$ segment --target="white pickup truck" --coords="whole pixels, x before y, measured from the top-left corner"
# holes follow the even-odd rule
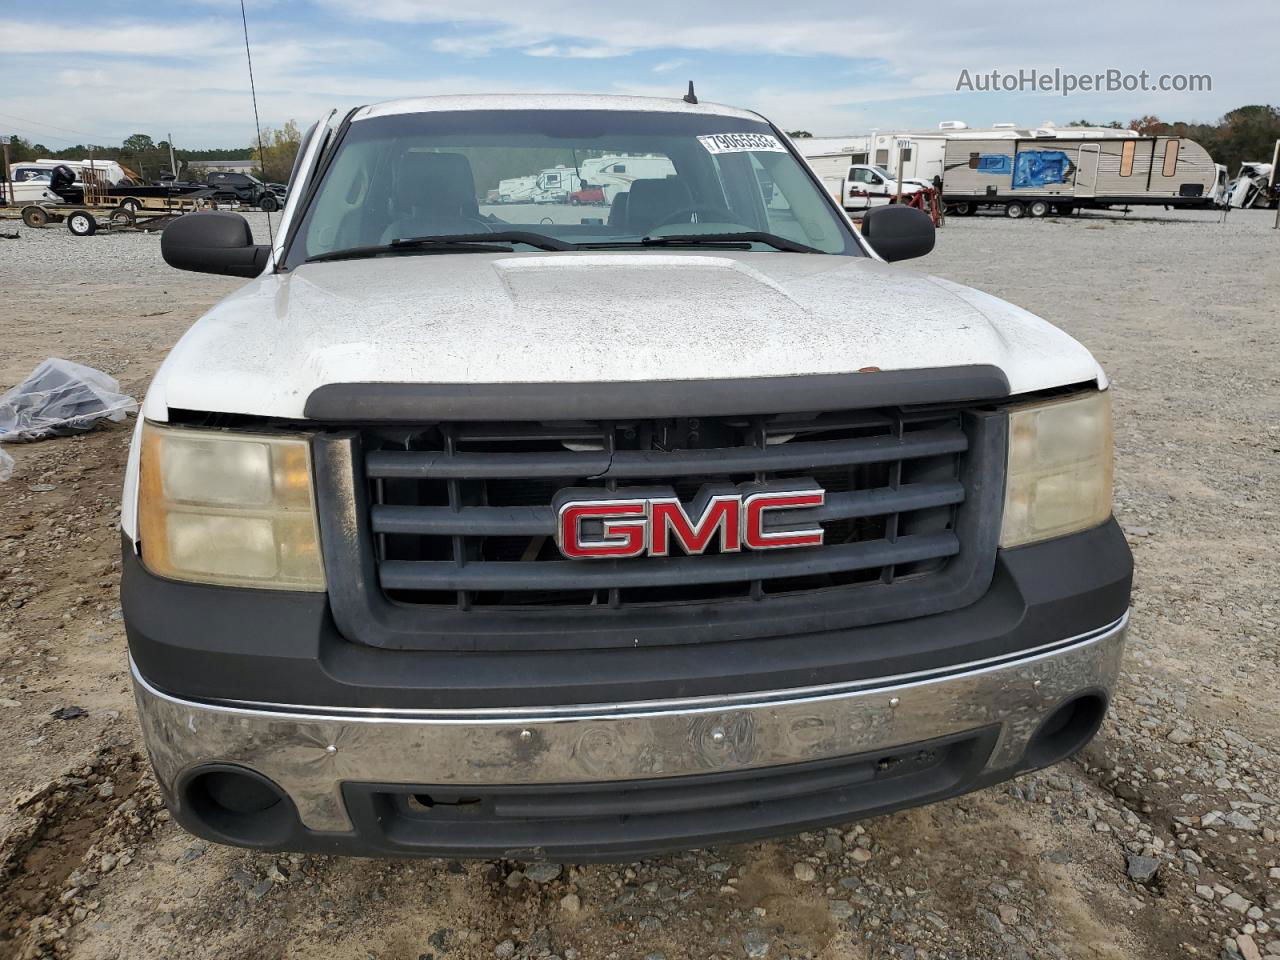
[[[849,211],[864,211],[876,206],[886,205],[895,200],[900,190],[895,176],[882,167],[866,164],[853,164],[844,169],[843,163],[835,174],[830,174],[829,169],[838,158],[816,157],[808,160],[819,176],[824,186],[836,201]],[[924,181],[903,178],[901,191],[904,197],[918,192],[927,185]]]
[[[833,824],[956,795],[1063,759],[1097,732],[1118,675],[1129,604],[1132,559],[1111,513],[1111,407],[1107,379],[1087,349],[1048,323],[990,295],[887,263],[929,252],[934,228],[922,212],[898,205],[870,210],[859,234],[777,127],[752,112],[707,103],[610,97],[473,96],[399,100],[328,116],[306,133],[275,242],[261,246],[238,214],[193,213],[165,230],[161,251],[170,265],[250,280],[195,323],[169,355],[149,388],[130,456],[123,499],[123,602],[137,702],[155,772],[178,823],[210,840],[264,849],[356,854],[616,860]],[[488,203],[500,181],[609,151],[668,158],[674,174],[636,179],[604,209]]]

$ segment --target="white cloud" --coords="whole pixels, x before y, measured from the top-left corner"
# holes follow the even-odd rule
[[[292,117],[305,124],[329,109],[406,95],[530,89],[678,96],[692,77],[702,98],[752,107],[786,127],[836,134],[892,125],[931,125],[944,118],[971,122],[1118,119],[1152,112],[1168,118],[1211,120],[1240,103],[1266,101],[1275,75],[1266,57],[1250,48],[1204,44],[1202,36],[1182,28],[1187,2],[1077,0],[1071,21],[1091,24],[1090,30],[1047,29],[1042,10],[1014,0],[988,0],[980,18],[947,0],[919,0],[908,9],[849,5],[848,0],[814,0],[787,8],[772,0],[735,0],[734,4],[662,0],[596,13],[576,0],[473,0],[464,7],[451,0],[311,0],[311,10],[256,0],[250,27],[262,122],[272,126]],[[232,0],[188,0],[181,27],[113,17],[67,25],[51,16],[46,23],[27,7],[22,20],[4,19],[0,34],[8,103],[38,102],[39,109],[6,108],[58,128],[1,124],[51,144],[67,142],[77,128],[118,138],[140,131],[190,144],[247,144],[253,135],[240,18]],[[956,95],[955,82],[962,68],[973,72],[1034,67],[1082,72],[1108,69],[1214,73],[1212,95],[1095,95],[1070,98]],[[1280,3],[1253,9],[1251,27],[1259,35],[1280,34]]]
[[[59,71],[57,75],[58,81],[62,84],[69,87],[103,87],[109,83],[109,76],[105,70],[79,70],[70,69]]]
[[[690,61],[686,58],[675,58],[677,59],[665,60],[660,62],[652,67],[652,71],[656,73],[664,73],[673,71],[687,65]]]
[[[625,55],[631,51],[605,45],[577,45],[543,44],[538,46],[527,48],[522,51],[525,55],[536,57],[575,59],[606,59]]]

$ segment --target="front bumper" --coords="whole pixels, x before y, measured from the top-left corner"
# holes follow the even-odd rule
[[[759,693],[601,705],[491,709],[382,710],[253,706],[186,700],[162,693],[134,667],[136,698],[156,774],[177,820],[190,831],[216,841],[273,849],[297,849],[361,855],[420,855],[615,860],[838,823],[962,793],[1062,759],[1095,734],[1117,678],[1128,614],[1102,628],[1013,654],[913,674]],[[199,798],[203,770],[251,771],[278,787],[281,797],[269,822],[206,816],[209,806]]]

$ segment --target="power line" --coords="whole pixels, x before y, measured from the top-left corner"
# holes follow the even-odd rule
[[[90,135],[85,132],[49,124],[31,119],[4,113],[0,113],[0,117],[54,130],[60,130],[66,133],[74,134],[78,137],[86,137],[93,141],[105,144],[116,138],[100,138],[95,135]],[[68,142],[74,142],[62,137],[50,137],[54,139],[59,139]]]

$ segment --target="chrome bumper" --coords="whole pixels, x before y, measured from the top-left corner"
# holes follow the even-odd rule
[[[381,711],[184,701],[154,689],[134,666],[135,692],[145,737],[158,779],[171,795],[185,772],[208,763],[231,763],[251,768],[279,785],[292,798],[304,826],[313,832],[344,832],[353,829],[340,790],[344,782],[448,785],[585,783],[638,780],[752,769],[866,753],[998,725],[999,733],[983,772],[1011,769],[1021,762],[1034,732],[1058,705],[1085,692],[1109,694],[1117,679],[1128,615],[1104,628],[1013,656],[932,673],[730,697],[522,710]]]

